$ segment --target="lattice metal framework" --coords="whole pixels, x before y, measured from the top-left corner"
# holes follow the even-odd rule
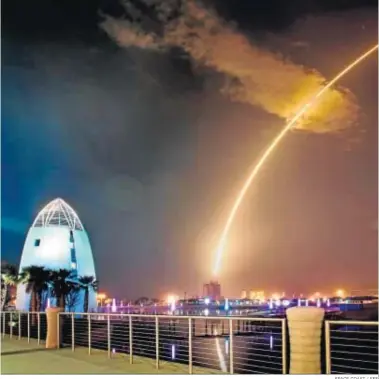
[[[33,223],[32,227],[64,226],[68,226],[72,230],[85,230],[76,212],[61,198],[57,198],[46,205],[38,214],[36,218]]]

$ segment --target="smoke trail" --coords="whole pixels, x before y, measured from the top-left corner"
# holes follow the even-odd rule
[[[127,47],[133,46],[158,51],[165,51],[175,47],[180,47],[190,56],[194,64],[209,67],[225,76],[225,84],[221,91],[233,101],[243,102],[258,106],[271,113],[288,120],[298,111],[299,106],[308,100],[324,86],[325,78],[314,70],[308,70],[282,57],[255,45],[232,25],[225,22],[213,11],[209,10],[194,0],[169,0],[162,3],[157,0],[140,0],[145,7],[144,13],[128,1],[123,2],[129,20],[117,19],[107,16],[101,26],[120,46]],[[350,126],[358,119],[358,107],[351,93],[345,90],[330,89],[324,99],[302,119],[297,127],[303,128],[318,132],[336,131]]]

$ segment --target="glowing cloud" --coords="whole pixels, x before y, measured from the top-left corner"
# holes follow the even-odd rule
[[[214,277],[215,276],[219,275],[221,261],[226,245],[229,232],[239,208],[248,190],[268,158],[278,145],[293,127],[303,118],[305,114],[312,110],[314,106],[318,106],[319,99],[326,95],[332,86],[345,75],[374,52],[378,51],[378,45],[375,45],[368,50],[343,69],[329,82],[314,95],[312,99],[301,107],[295,115],[276,136],[264,152],[252,170],[245,182],[242,188],[238,194],[224,226],[216,252],[216,258],[213,270]]]
[[[145,15],[128,1],[122,2],[130,21],[117,19],[107,16],[101,26],[120,46],[127,47],[133,46],[158,51],[164,51],[176,46],[184,50],[192,60],[195,66],[205,66],[225,75],[225,84],[221,91],[232,100],[258,106],[269,112],[287,120],[293,117],[304,100],[308,100],[323,87],[325,80],[322,75],[313,70],[309,70],[263,48],[255,45],[234,26],[225,22],[215,13],[193,0],[168,0],[163,3],[157,0],[141,0],[154,14],[154,18]],[[356,121],[358,114],[358,108],[351,93],[330,88],[321,101],[296,124],[296,128],[308,129],[317,132],[333,131],[348,127]]]

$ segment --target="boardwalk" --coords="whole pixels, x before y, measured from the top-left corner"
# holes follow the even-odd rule
[[[79,348],[74,351],[68,348],[57,350],[46,350],[43,345],[38,345],[32,341],[28,344],[26,340],[19,340],[6,338],[2,340],[1,349],[1,374],[159,374],[183,374],[188,372],[188,367],[173,363],[167,362],[161,362],[159,370],[155,369],[155,361],[151,359],[136,357],[133,364],[129,364],[129,360],[128,356],[115,354],[110,360],[105,352],[93,350],[91,355],[88,355],[87,349]],[[209,370],[202,370],[203,373],[213,373]]]

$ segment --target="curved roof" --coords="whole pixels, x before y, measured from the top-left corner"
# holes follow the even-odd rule
[[[77,214],[70,205],[68,205],[62,198],[57,198],[46,205],[38,214],[33,223],[32,227],[64,226],[68,227],[73,230],[85,230]]]

